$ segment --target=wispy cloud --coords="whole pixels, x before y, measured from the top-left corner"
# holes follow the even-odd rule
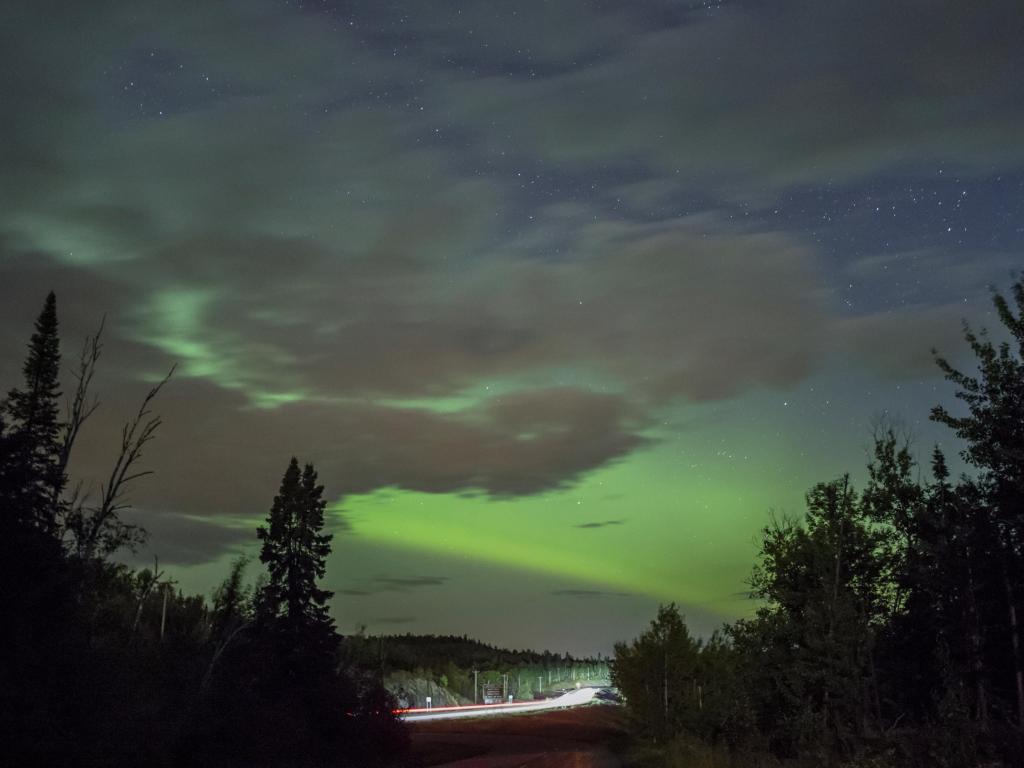
[[[382,585],[382,588],[398,590],[404,590],[412,588],[427,586],[439,586],[449,581],[449,577],[439,576],[390,577],[384,576],[378,576],[373,579],[374,583]]]
[[[151,563],[154,556],[158,557],[161,563],[172,565],[195,565],[212,561],[226,552],[242,552],[247,547],[254,547],[256,542],[255,527],[236,524],[232,521],[209,519],[189,515],[149,510],[131,509],[121,514],[126,521],[142,527],[147,533],[147,540],[136,552],[124,555],[131,563]]]
[[[353,597],[363,597],[393,592],[404,592],[425,587],[431,587],[442,586],[450,581],[450,577],[429,575],[415,576],[395,576],[380,575],[357,582],[354,586],[334,590],[335,594]]]
[[[561,589],[552,591],[552,595],[567,597],[586,599],[606,597],[628,597],[630,593],[598,590],[580,589]]]

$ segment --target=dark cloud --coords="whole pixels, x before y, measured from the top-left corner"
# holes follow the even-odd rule
[[[383,593],[404,592],[425,587],[442,586],[450,581],[449,577],[439,576],[376,576],[368,579],[361,580],[361,586],[333,590],[335,594],[356,597],[360,597],[376,595]]]
[[[570,389],[529,391],[450,414],[361,403],[296,403],[269,410],[246,408],[244,399],[196,380],[180,380],[167,386],[156,406],[165,421],[158,438],[147,448],[146,463],[160,471],[140,483],[135,497],[141,505],[148,500],[206,514],[263,515],[290,453],[315,462],[332,496],[359,493],[390,487],[439,493],[475,490],[499,497],[532,494],[567,486],[584,474],[615,461],[649,442],[639,433],[637,420],[621,397]],[[118,433],[114,420],[98,421],[84,437],[73,468],[81,477],[99,477]],[[136,384],[137,398],[145,387]]]
[[[642,424],[620,397],[567,389],[528,391],[452,413],[436,413],[425,409],[390,407],[362,402],[300,402],[268,410],[249,407],[244,397],[196,379],[176,378],[167,385],[154,406],[164,421],[156,440],[147,447],[144,463],[159,470],[135,485],[131,498],[140,505],[166,506],[200,514],[263,515],[290,453],[315,462],[332,496],[392,487],[437,493],[475,489],[498,497],[535,493],[569,484],[585,473],[616,460],[648,442],[637,432]],[[105,381],[97,389],[104,404],[82,434],[71,464],[74,476],[87,482],[107,475],[119,438],[120,420],[128,417],[147,389],[146,382]]]
[[[160,512],[149,510],[131,510],[121,516],[125,521],[142,527],[148,534],[146,543],[135,553],[127,558],[134,563],[151,564],[155,555],[160,562],[169,565],[194,565],[212,561],[228,552],[239,552],[256,543],[255,527],[247,527],[170,512]]]
[[[395,577],[377,576],[372,579],[373,583],[381,585],[386,588],[401,590],[418,587],[427,586],[439,586],[449,581],[448,577],[428,576],[406,577]]]
[[[1015,36],[1022,20],[1020,5],[1010,0],[988,3],[982,9],[953,1],[894,4],[879,0],[850,4],[789,0],[771,3],[730,3],[705,14],[700,23],[683,24],[631,36],[631,43],[595,65],[547,79],[505,83],[499,78],[464,78],[454,89],[453,100],[466,120],[503,120],[519,114],[517,137],[550,160],[582,167],[640,157],[654,169],[750,198],[770,188],[859,177],[894,167],[948,162],[984,174],[996,163],[1021,164],[1024,154],[1015,138],[1024,124],[1019,85],[1004,73],[1021,69],[1023,54]]]
[[[561,589],[552,591],[553,595],[560,596],[584,599],[588,599],[606,597],[628,597],[630,593],[608,591],[584,589]]]
[[[180,360],[184,375],[203,376],[229,388],[247,392],[256,403],[296,398],[449,396],[486,379],[532,374],[568,364],[646,398],[722,399],[759,385],[780,386],[799,380],[816,364],[821,324],[818,277],[808,248],[781,233],[737,230],[712,217],[690,217],[653,226],[627,224],[586,225],[556,215],[544,227],[576,232],[572,246],[577,259],[555,263],[498,256],[468,264],[455,275],[417,259],[394,256],[352,260],[313,240],[205,236],[170,246],[148,259],[118,268],[121,278],[137,289],[126,335]],[[399,252],[414,253],[417,243],[408,241]],[[734,279],[741,269],[749,279]]]
[[[583,529],[594,529],[606,527],[623,525],[626,521],[621,519],[615,519],[617,520],[596,521],[588,522],[574,525],[573,527]]]

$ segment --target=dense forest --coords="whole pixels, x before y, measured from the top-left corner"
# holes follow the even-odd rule
[[[424,697],[440,692],[450,694],[450,701],[464,703],[480,702],[484,684],[500,685],[504,696],[511,695],[517,700],[529,699],[588,682],[602,682],[608,679],[608,660],[601,658],[576,658],[569,654],[498,648],[464,636],[415,635],[411,634],[373,637],[358,633],[347,638],[345,646],[354,663],[364,669],[379,668],[387,688],[397,696],[401,705],[425,706]]]
[[[705,641],[692,637],[675,605],[663,606],[649,628],[636,640],[616,646],[612,677],[626,698],[637,731],[651,747],[652,764],[676,766],[816,765],[933,766],[1024,765],[1024,674],[1021,630],[1024,614],[1024,279],[1012,286],[1012,300],[994,294],[994,309],[1008,337],[1005,342],[965,326],[965,336],[978,368],[965,373],[937,354],[936,360],[960,405],[933,407],[930,418],[953,430],[968,472],[955,479],[937,446],[919,468],[910,441],[891,425],[878,428],[864,486],[856,490],[847,475],[818,484],[808,491],[803,519],[777,519],[765,528],[749,587],[760,606],[752,617],[737,621]]]
[[[237,559],[211,601],[177,592],[157,563],[152,570],[134,571],[111,557],[143,539],[144,531],[121,520],[130,485],[151,471],[143,467],[144,448],[156,437],[161,421],[150,411],[163,383],[151,388],[126,426],[110,474],[93,498],[67,477],[76,439],[99,403],[89,390],[102,349],[101,331],[86,341],[75,368],[75,384],[62,414],[61,358],[56,299],[51,292],[36,323],[23,369],[23,382],[0,403],[0,708],[4,738],[0,743],[0,762],[13,766],[158,766],[386,765],[400,757],[408,740],[377,674],[350,663],[326,604],[331,594],[319,587],[332,537],[323,533],[325,501],[314,467],[290,460],[264,525],[257,529],[263,571],[254,588],[246,585],[247,559]]]

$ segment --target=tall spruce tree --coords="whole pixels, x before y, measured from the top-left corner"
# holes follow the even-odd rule
[[[56,531],[54,501],[64,484],[59,465],[58,377],[60,362],[55,295],[50,293],[36,322],[23,368],[24,386],[12,390],[0,406],[0,624],[0,721],[11,736],[4,744],[0,760],[21,754],[55,753],[74,740],[80,723],[72,701],[81,661],[71,575]],[[45,761],[28,760],[26,764],[51,764]]]
[[[56,511],[54,504],[65,482],[60,466],[59,376],[60,358],[56,297],[51,291],[36,322],[23,369],[24,387],[11,390],[3,404],[7,425],[0,471],[0,503],[7,521],[15,524],[35,526],[48,533],[55,533]]]
[[[326,559],[330,552],[331,534],[323,534],[325,502],[315,469],[309,463],[300,471],[297,459],[292,457],[267,519],[267,526],[261,526],[256,533],[263,543],[259,559],[268,567],[268,579],[258,598],[257,621],[259,627],[270,635],[280,662],[288,673],[321,672],[334,668],[336,654],[337,638],[326,604],[332,593],[317,587],[317,581],[325,576]]]

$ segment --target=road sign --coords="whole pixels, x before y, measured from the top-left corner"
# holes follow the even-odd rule
[[[503,702],[502,689],[502,685],[499,683],[485,683],[482,685],[483,701],[484,704],[495,704]]]

